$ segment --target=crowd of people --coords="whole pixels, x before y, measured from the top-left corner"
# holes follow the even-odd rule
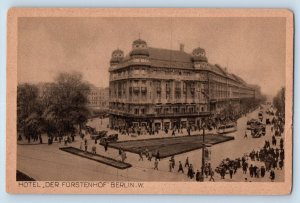
[[[279,116],[273,118],[271,122],[267,124],[270,125],[272,135],[271,140],[265,140],[264,146],[258,150],[253,150],[248,154],[244,155],[243,157],[232,160],[228,158],[222,161],[216,169],[216,171],[223,180],[226,174],[229,174],[230,180],[240,167],[245,175],[249,173],[250,178],[264,178],[268,172],[269,173],[269,177],[271,181],[275,181],[276,176],[275,173],[276,170],[282,170],[284,166],[284,141],[281,136],[284,131],[284,120]],[[280,137],[279,145],[276,137]],[[245,180],[248,181],[247,177]]]
[[[217,166],[216,171],[222,179],[225,179],[225,174],[229,174],[231,180],[234,174],[238,171],[236,170],[241,169],[245,175],[248,174],[252,178],[264,178],[267,172],[269,173],[269,177],[271,181],[275,181],[275,170],[282,170],[284,166],[284,155],[283,140],[281,137],[280,142],[280,149],[270,145],[270,142],[266,140],[264,146],[260,149],[256,151],[254,150],[249,153],[250,154],[245,155],[241,158],[239,158],[232,160],[228,158],[222,161],[218,167]]]

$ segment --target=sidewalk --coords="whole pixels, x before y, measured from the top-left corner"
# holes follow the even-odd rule
[[[92,120],[88,121],[87,125],[94,128],[98,131],[102,131],[103,130],[108,131],[108,134],[118,134],[119,136],[119,140],[117,141],[135,140],[146,139],[155,138],[172,137],[172,130],[169,130],[167,135],[163,130],[160,130],[158,134],[155,133],[154,135],[144,134],[139,135],[135,134],[126,135],[128,134],[123,135],[118,131],[107,128],[108,118],[104,119],[94,118]],[[175,136],[187,136],[188,134],[186,129],[183,129],[182,132],[175,131]],[[191,131],[190,135],[203,135],[203,130],[197,130],[195,131]],[[205,130],[205,134],[217,134],[216,129],[214,129],[210,131],[206,129]]]

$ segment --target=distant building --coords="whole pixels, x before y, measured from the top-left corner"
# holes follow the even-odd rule
[[[184,46],[180,45],[180,50],[172,50],[148,47],[147,43],[143,40],[139,39],[133,42],[131,52],[125,57],[123,51],[118,49],[113,51],[109,70],[110,74],[109,91],[110,126],[115,127],[123,126],[134,127],[146,127],[163,129],[167,128],[193,126],[200,126],[203,118],[221,111],[229,102],[237,112],[243,100],[253,99],[255,96],[255,90],[248,85],[244,80],[233,74],[228,72],[220,66],[208,63],[205,50],[199,47],[194,49],[191,54],[184,51]]]
[[[90,86],[90,90],[88,94],[88,107],[94,110],[107,110],[109,105],[109,90],[106,86],[106,88],[97,87],[92,85]]]

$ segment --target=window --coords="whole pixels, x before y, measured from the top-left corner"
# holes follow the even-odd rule
[[[166,82],[166,92],[169,93],[170,93],[171,89],[171,87],[169,86],[171,86],[170,83],[171,82]]]
[[[176,107],[174,107],[173,110],[174,113],[178,113],[178,108]]]
[[[139,114],[139,109],[137,108],[135,108],[134,112],[136,115]]]
[[[186,82],[183,82],[183,93],[186,94],[187,88]]]
[[[160,99],[161,99],[161,92],[157,92],[157,98]]]
[[[141,114],[145,114],[145,109],[143,107],[141,110]]]
[[[194,107],[190,107],[189,109],[189,113],[194,113]]]
[[[160,114],[161,112],[161,108],[155,108],[155,110],[156,114]]]

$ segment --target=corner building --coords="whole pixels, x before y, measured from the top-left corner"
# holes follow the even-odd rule
[[[238,113],[243,100],[251,99],[255,97],[255,90],[238,76],[229,73],[222,67],[208,63],[205,50],[199,47],[194,49],[191,54],[185,52],[182,44],[179,50],[171,50],[148,47],[146,41],[139,39],[133,42],[131,52],[125,56],[123,51],[118,49],[113,51],[110,63],[109,103],[110,117],[110,126],[114,128],[117,127],[134,127],[149,128],[153,130],[166,128],[171,129],[174,127],[200,126],[203,118],[218,114],[229,102]]]

